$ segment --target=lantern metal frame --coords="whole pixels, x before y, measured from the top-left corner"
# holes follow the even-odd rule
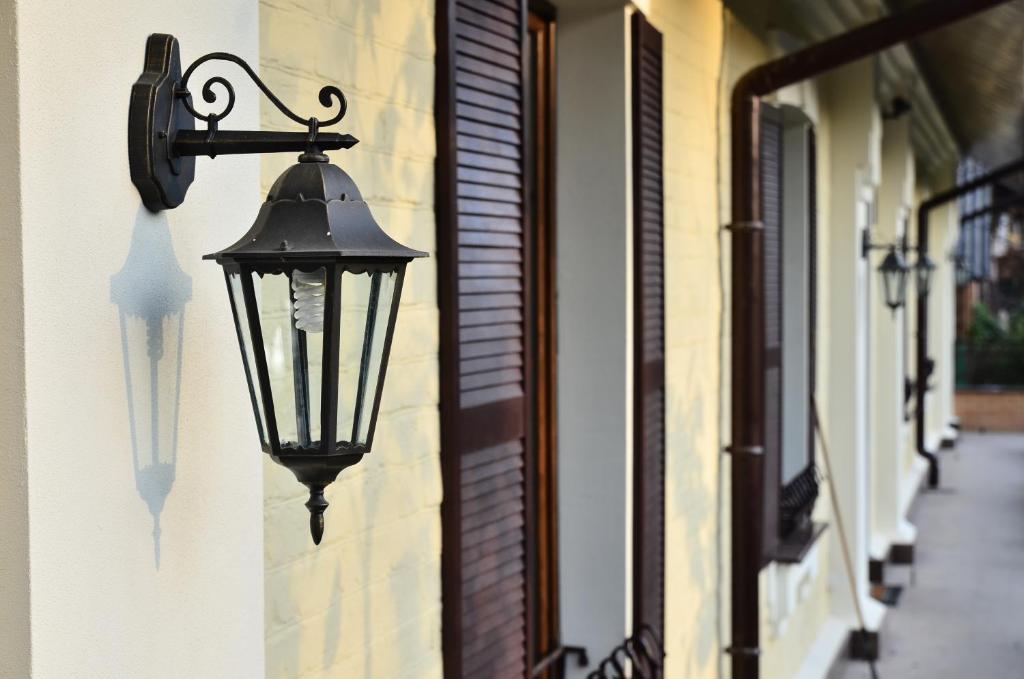
[[[930,257],[926,251],[919,251],[918,258],[914,266],[915,280],[919,290],[919,294],[926,295],[930,293],[933,274],[937,268],[935,261]]]
[[[885,275],[890,274],[895,274],[899,276],[896,295],[895,299],[890,299],[889,295],[885,294],[885,304],[894,313],[906,304],[907,283],[911,268],[906,264],[904,256],[907,246],[905,237],[891,243],[877,243],[872,241],[869,229],[863,229],[862,234],[861,255],[866,260],[872,250],[888,250],[887,254],[877,269],[883,277],[884,292],[889,293],[889,286],[884,283]]]
[[[182,74],[177,40],[168,34],[154,34],[147,39],[144,71],[132,87],[128,131],[130,173],[145,206],[155,212],[180,205],[195,176],[195,156],[300,151],[299,162],[286,170],[273,186],[252,227],[234,245],[204,257],[222,265],[262,449],[309,488],[310,531],[318,545],[324,532],[325,489],[344,469],[358,463],[371,450],[392,343],[406,267],[412,259],[428,255],[393,241],[373,218],[352,178],[331,163],[323,151],[350,148],[359,141],[349,134],[320,132],[320,128],[340,122],[347,110],[347,101],[339,88],[325,85],[318,94],[321,106],[337,109],[327,121],[300,117],[285,106],[240,57],[218,51],[198,58]],[[281,439],[254,276],[286,275],[289,282],[289,318],[294,342],[299,337],[292,274],[324,270],[323,328],[311,331],[322,336],[319,441],[297,434],[295,443]],[[223,131],[218,125],[235,107],[234,87],[221,75],[209,78],[200,90],[206,103],[217,103],[216,85],[228,96],[220,112],[200,113],[193,106],[188,81],[199,65],[215,60],[236,64],[283,115],[307,127],[306,132]],[[342,275],[371,275],[359,357],[351,437],[338,441]],[[306,331],[302,333],[301,349],[293,350],[291,370],[303,373],[306,426],[313,427],[309,381],[312,365],[305,351]],[[375,303],[383,301],[381,277],[394,275],[386,317]],[[206,131],[195,130],[195,120],[206,122]],[[385,333],[381,344],[375,344],[380,328]],[[232,278],[237,274],[240,290],[233,289]],[[371,408],[368,421],[362,417],[366,408]],[[372,384],[370,370],[379,370]],[[301,380],[296,379],[296,401]]]
[[[965,256],[954,252],[951,256],[951,261],[954,266],[954,274],[957,289],[963,289],[974,280],[973,274]]]
[[[906,301],[907,286],[910,270],[898,248],[894,245],[889,247],[889,251],[883,259],[878,268],[884,279],[891,274],[898,277],[896,284],[896,294],[894,299],[888,296],[889,286],[885,284],[886,294],[885,303],[893,313],[904,306]]]

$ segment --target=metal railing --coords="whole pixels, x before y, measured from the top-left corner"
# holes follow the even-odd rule
[[[634,634],[612,650],[610,654],[597,665],[596,669],[587,675],[587,679],[662,679],[665,653],[661,640],[651,627],[645,624],[640,626]]]
[[[779,518],[781,535],[785,536],[810,521],[810,515],[819,494],[819,488],[821,477],[815,465],[812,464],[786,484],[782,489],[780,500],[780,514]]]
[[[960,344],[956,350],[956,383],[958,387],[995,386],[1006,387],[1024,387],[1024,344],[995,343],[982,345]]]

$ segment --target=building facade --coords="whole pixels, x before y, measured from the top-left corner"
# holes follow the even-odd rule
[[[913,244],[919,203],[954,184],[962,149],[910,51],[898,48],[765,96],[759,131],[764,235],[765,429],[761,560],[739,564],[733,555],[731,419],[733,330],[730,101],[737,81],[753,67],[876,17],[859,3],[823,2],[797,16],[767,16],[752,3],[703,0],[234,0],[221,3],[0,1],[4,128],[0,172],[6,180],[2,285],[10,320],[0,339],[7,377],[0,420],[9,447],[0,460],[0,512],[9,528],[0,556],[0,677],[110,676],[311,679],[334,677],[585,677],[629,639],[654,638],[665,677],[732,677],[734,578],[756,572],[760,670],[763,677],[821,679],[864,629],[876,640],[887,609],[869,593],[889,562],[912,562],[916,532],[906,515],[930,468],[915,438],[915,282],[900,307],[888,307],[879,266],[887,252],[863,244]],[[187,202],[157,215],[141,206],[124,153],[128,92],[141,70],[147,35],[174,33],[185,64],[210,51],[234,51],[291,107],[315,116],[322,85],[337,84],[349,100],[341,130],[362,141],[330,156],[356,180],[375,217],[395,239],[431,255],[409,265],[372,453],[330,486],[327,532],[318,546],[308,540],[305,487],[260,452],[219,270],[199,260],[245,228],[292,154],[201,158]],[[955,268],[948,261],[960,238],[956,202],[931,212],[928,249],[937,265],[927,297],[931,376],[924,399],[925,453],[954,439]],[[238,98],[228,128],[286,131],[298,129],[230,67]]]

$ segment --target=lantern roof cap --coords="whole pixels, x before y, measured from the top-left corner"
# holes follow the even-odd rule
[[[879,270],[885,272],[907,272],[909,267],[901,253],[895,247],[891,247],[879,267]]]
[[[373,217],[357,186],[350,176],[338,167],[327,162],[307,162],[304,156],[303,161],[289,167],[275,182],[249,231],[236,243],[218,252],[206,255],[204,259],[229,260],[271,260],[279,262],[291,259],[378,259],[407,261],[428,254],[404,246],[387,235]]]

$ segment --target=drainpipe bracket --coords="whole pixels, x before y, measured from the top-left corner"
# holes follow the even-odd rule
[[[760,456],[764,454],[764,450],[763,446],[751,446],[753,445],[741,446],[729,445],[724,448],[724,452],[737,455],[743,455]]]
[[[746,656],[759,657],[761,654],[761,649],[758,647],[743,647],[729,646],[723,651],[727,654],[733,656]]]
[[[725,225],[725,229],[729,231],[764,231],[764,223],[759,220],[752,220],[750,221],[738,221]]]

